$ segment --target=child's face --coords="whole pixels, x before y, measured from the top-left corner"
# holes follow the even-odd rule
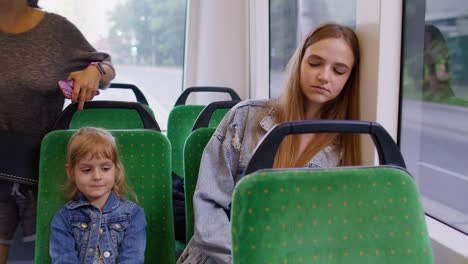
[[[113,187],[115,180],[115,174],[116,172],[115,165],[112,160],[105,158],[100,159],[87,157],[80,160],[73,169],[72,175],[74,175],[76,185],[79,191],[85,195],[89,201],[101,209],[102,209]]]

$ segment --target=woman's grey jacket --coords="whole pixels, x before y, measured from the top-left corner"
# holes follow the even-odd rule
[[[225,117],[206,146],[201,160],[198,180],[193,200],[195,223],[194,235],[179,259],[176,263],[190,264],[207,263],[232,263],[231,252],[231,234],[229,217],[226,213],[230,211],[230,206],[235,185],[241,178],[255,148],[260,140],[274,125],[272,101],[268,100],[246,100],[236,105]],[[312,158],[307,167],[335,167],[339,162],[339,156],[335,148],[330,146],[325,148]]]

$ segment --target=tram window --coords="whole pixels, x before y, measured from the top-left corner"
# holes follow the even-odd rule
[[[355,28],[356,0],[270,0],[270,84],[270,98],[278,97],[282,91],[285,84],[285,68],[297,45],[308,32],[322,23],[329,22],[334,22],[346,25]]]
[[[429,0],[410,0],[405,2],[404,19],[404,32],[401,94],[402,102],[400,125],[400,146],[409,170],[418,183],[426,213],[463,232],[468,234],[468,205],[465,201],[468,197],[468,164],[466,160],[468,152],[468,77],[466,73],[468,69],[468,2],[464,0],[441,1]]]
[[[152,109],[160,126],[164,131],[167,127],[168,115],[176,100],[182,91],[182,80],[185,39],[186,0],[163,1],[159,0],[148,1],[136,0],[102,0],[98,1],[90,0],[49,0],[38,3],[45,10],[60,14],[74,23],[97,50],[104,51],[111,55],[117,72],[114,82],[135,84],[142,90]],[[118,100],[122,101],[135,100],[133,92],[110,89],[102,92],[95,100]]]

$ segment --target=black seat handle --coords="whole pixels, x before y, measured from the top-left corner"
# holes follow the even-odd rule
[[[231,88],[227,87],[207,86],[199,86],[195,87],[190,87],[184,90],[177,100],[174,106],[183,105],[185,105],[188,97],[190,93],[195,92],[213,92],[228,93],[231,97],[232,100],[241,100],[241,99],[237,93]]]
[[[154,130],[161,132],[160,128],[157,122],[148,110],[141,104],[137,102],[111,101],[89,101],[84,104],[84,109],[112,108],[117,109],[133,109],[137,111],[143,123],[144,128]],[[65,130],[70,128],[70,123],[72,118],[76,111],[78,106],[77,101],[67,106],[61,113],[55,121],[54,125],[52,130]]]
[[[197,118],[192,129],[192,131],[194,131],[199,128],[206,127],[208,127],[211,118],[213,114],[216,110],[223,109],[229,109],[241,101],[242,100],[233,100],[229,101],[216,101],[209,104],[204,108]]]
[[[275,156],[279,146],[283,139],[288,135],[292,134],[315,133],[348,133],[369,134],[372,138],[378,153],[380,165],[395,165],[406,169],[404,160],[398,147],[386,130],[379,124],[375,122],[363,121],[339,120],[308,120],[306,121],[295,121],[280,123],[274,126],[261,140],[259,144],[254,151],[251,159],[247,166],[244,176],[258,170],[263,169],[272,168]]]
[[[107,88],[122,89],[128,89],[132,90],[137,100],[137,102],[147,105],[149,105],[147,100],[143,93],[142,92],[136,85],[124,83],[111,83],[109,87]]]

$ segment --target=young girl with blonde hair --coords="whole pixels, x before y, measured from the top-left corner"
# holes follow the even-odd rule
[[[67,159],[66,169],[68,180],[66,187],[66,198],[70,201],[56,213],[51,223],[50,246],[50,255],[53,263],[59,263],[65,259],[71,263],[143,263],[146,243],[146,222],[143,209],[136,204],[126,199],[128,189],[125,181],[124,168],[120,160],[115,138],[108,132],[102,129],[88,127],[79,129],[70,139],[67,149]]]

